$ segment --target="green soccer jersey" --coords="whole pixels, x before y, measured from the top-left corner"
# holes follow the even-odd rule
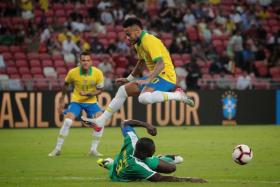
[[[145,161],[143,161],[133,156],[136,143],[138,139],[138,138],[133,128],[129,126],[124,127],[122,131],[124,138],[124,143],[119,154],[115,157],[113,164],[113,167],[111,167],[110,172],[110,178],[114,181],[133,181],[147,179],[154,175],[156,172],[151,169],[152,168],[154,169],[157,164],[158,164],[159,160],[157,159],[152,159],[148,161],[150,162],[145,163]]]

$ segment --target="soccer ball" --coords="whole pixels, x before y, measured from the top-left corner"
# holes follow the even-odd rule
[[[232,155],[233,160],[237,163],[241,165],[244,165],[248,163],[252,160],[253,156],[253,152],[250,147],[244,144],[239,144],[241,145],[237,145],[234,149]]]

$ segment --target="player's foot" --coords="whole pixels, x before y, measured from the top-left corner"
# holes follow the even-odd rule
[[[90,149],[89,156],[101,157],[104,155],[100,153],[96,150],[91,150]]]
[[[181,101],[182,101],[188,105],[192,107],[194,107],[195,103],[193,98],[186,95],[183,89],[182,88],[177,88],[175,91],[175,92],[179,92],[181,95]]]
[[[174,158],[174,162],[173,160],[174,164],[179,164],[183,162],[184,161],[183,157],[182,157],[179,155],[175,155]]]
[[[97,124],[95,119],[85,118],[87,117],[82,116],[81,119],[82,124],[88,127],[92,128],[97,132],[101,131],[102,129],[102,127],[99,127]]]
[[[61,154],[61,150],[55,149],[50,153],[48,155],[49,157],[53,157],[58,156]]]
[[[107,158],[105,159],[101,158],[97,160],[97,164],[102,167],[107,169],[107,167],[106,166],[114,161],[113,160],[112,158]]]

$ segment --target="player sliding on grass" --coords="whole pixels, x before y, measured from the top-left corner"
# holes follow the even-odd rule
[[[80,117],[82,110],[85,110],[87,114],[87,117],[92,117],[97,116],[101,114],[101,110],[98,105],[96,96],[102,92],[104,85],[103,73],[98,69],[92,66],[92,61],[90,53],[86,52],[80,53],[80,66],[72,69],[69,71],[65,79],[65,85],[63,89],[62,96],[59,100],[58,112],[62,114],[64,107],[64,98],[67,91],[70,85],[74,85],[74,90],[72,95],[71,102],[67,110],[64,111],[65,117],[63,124],[61,128],[55,149],[48,155],[50,156],[57,156],[61,153],[61,149],[64,141],[75,118]],[[94,129],[93,134],[93,138],[92,145],[90,151],[90,155],[100,156],[101,154],[97,152],[97,147],[99,143],[103,133],[104,127],[97,132]]]
[[[157,133],[156,128],[148,123],[135,120],[128,120],[122,122],[121,126],[124,139],[124,143],[119,154],[115,157],[115,161],[110,158],[104,159],[99,159],[97,163],[110,171],[110,178],[114,181],[121,181],[125,182],[141,180],[145,179],[154,182],[193,182],[200,183],[207,182],[206,180],[198,178],[184,177],[164,176],[159,173],[164,173],[166,174],[174,172],[176,169],[176,164],[183,162],[183,158],[177,155],[153,156],[155,152],[155,145],[152,139],[144,137],[139,139],[134,130],[132,126],[138,126],[145,127],[150,135],[155,136]]]
[[[139,95],[138,99],[141,104],[149,104],[163,102],[170,100],[182,101],[193,107],[194,105],[194,100],[186,95],[183,91],[179,90],[171,92],[175,88],[176,80],[176,74],[168,51],[164,45],[159,39],[143,30],[141,21],[136,18],[127,18],[123,24],[124,30],[130,43],[135,47],[138,57],[138,62],[131,74],[126,78],[115,79],[117,83],[126,85],[120,86],[114,98],[101,116],[97,118],[93,119],[82,118],[82,120],[93,123],[97,125],[96,129],[104,127],[106,122],[115,112],[119,110],[125,101],[129,96]],[[136,79],[134,77],[144,63],[150,72],[150,76]]]

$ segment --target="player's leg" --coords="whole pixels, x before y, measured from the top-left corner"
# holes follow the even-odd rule
[[[49,152],[49,156],[57,156],[60,154],[62,147],[63,144],[65,139],[68,135],[69,134],[69,130],[72,124],[76,117],[76,116],[80,115],[81,111],[81,106],[77,103],[70,103],[70,104],[67,110],[65,110],[65,114],[66,113],[64,117],[64,121],[62,126],[59,132],[59,137],[58,135],[56,146],[54,150],[50,153]]]
[[[194,100],[186,95],[181,89],[174,92],[169,92],[175,88],[175,84],[173,84],[159,77],[156,77],[153,81],[144,88],[138,98],[139,102],[143,104],[150,104],[168,101],[171,100],[181,101],[191,106],[194,106]]]
[[[97,129],[93,129],[92,134],[93,138],[90,150],[89,155],[96,156],[101,156],[103,155],[99,153],[97,149],[100,142],[101,137],[102,138],[104,130],[105,127],[101,127],[103,128],[96,130]],[[83,109],[86,111],[88,119],[89,118],[94,118],[99,117],[102,113],[102,111],[97,103],[93,103],[95,104],[83,104],[86,106]]]
[[[102,114],[102,115],[97,118],[93,119],[84,119],[99,126],[100,127],[104,127],[106,123],[107,120],[110,119],[113,114],[121,108],[123,104],[129,96],[139,95],[140,91],[140,90],[137,84],[133,82],[131,82],[124,85],[120,86],[115,96],[108,106]]]

